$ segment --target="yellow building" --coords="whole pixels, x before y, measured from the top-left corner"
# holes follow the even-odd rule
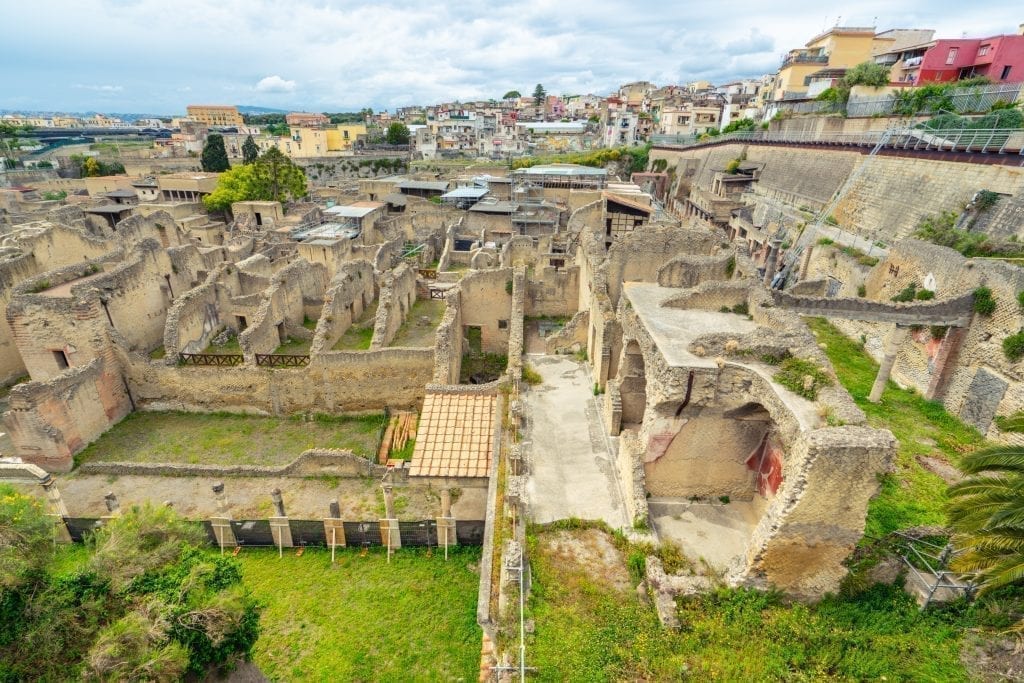
[[[792,50],[787,54],[773,84],[772,99],[776,101],[787,99],[797,99],[806,94],[808,89],[808,77],[813,73],[826,69],[837,69],[850,68],[862,62],[871,60],[876,36],[875,27],[836,27],[810,40],[804,48]],[[891,35],[895,31],[889,31],[886,35]]]
[[[188,116],[191,120],[204,123],[210,126],[222,127],[233,126],[244,126],[244,121],[236,106],[227,105],[187,105]]]
[[[339,124],[334,128],[292,127],[289,136],[284,136],[277,139],[277,146],[281,152],[292,158],[304,158],[328,156],[350,150],[359,136],[365,136],[367,131],[365,124]]]

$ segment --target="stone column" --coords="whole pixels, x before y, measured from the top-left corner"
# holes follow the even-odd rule
[[[394,504],[393,487],[389,485],[382,486],[384,496],[385,510],[385,517],[380,520],[380,530],[382,542],[388,550],[390,555],[390,551],[401,547],[401,541],[398,521],[394,513]]]
[[[329,517],[324,519],[324,527],[327,546],[331,549],[332,557],[332,563],[334,562],[335,550],[338,547],[345,547],[346,543],[345,532],[343,522],[340,518],[340,507],[337,501],[332,501],[329,507]]]
[[[767,287],[771,287],[772,281],[777,271],[777,265],[779,249],[781,242],[775,238],[768,241],[768,253],[765,262],[765,271],[763,280],[763,284]]]
[[[270,518],[269,520],[272,536],[275,544],[279,549],[279,555],[283,552],[284,547],[293,547],[293,543],[289,521],[286,515],[282,495],[280,489],[274,488],[271,492],[271,497],[275,508],[276,516]]]
[[[445,488],[440,491],[441,501],[441,512],[436,521],[437,525],[437,539],[438,545],[445,548],[446,556],[448,547],[457,545],[456,525],[456,521],[451,512],[451,494],[450,489]]]
[[[59,543],[71,543],[72,541],[65,519],[69,516],[60,493],[56,485],[56,481],[48,473],[45,478],[41,483],[44,490],[50,503],[52,511],[51,515],[54,519],[55,533],[55,540]]]
[[[225,487],[223,482],[217,482],[212,487],[216,503],[216,515],[210,518],[210,523],[215,539],[222,553],[226,547],[237,547],[238,543],[231,526],[231,521],[224,493]]]
[[[104,497],[104,501],[108,511],[107,518],[115,518],[121,516],[119,502],[116,495],[112,492],[108,492]]]
[[[896,360],[900,348],[907,337],[909,329],[901,326],[895,325],[889,336],[885,348],[883,359],[868,398],[872,402],[876,403],[880,400]]]

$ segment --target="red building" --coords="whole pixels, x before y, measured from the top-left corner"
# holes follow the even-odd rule
[[[996,36],[982,39],[940,39],[924,54],[915,84],[955,81],[982,75],[995,83],[1012,83],[1024,81],[1024,34]]]

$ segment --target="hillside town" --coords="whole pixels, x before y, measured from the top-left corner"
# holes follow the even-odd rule
[[[1024,583],[1024,23],[1014,33],[952,38],[932,29],[835,26],[786,51],[774,73],[722,83],[633,81],[603,94],[552,94],[540,83],[490,99],[335,112],[269,110],[229,104],[191,104],[169,115],[8,111],[0,116],[0,410],[0,680],[804,680],[1024,680]]]

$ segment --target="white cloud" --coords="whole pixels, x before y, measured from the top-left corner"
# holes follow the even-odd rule
[[[651,80],[661,85],[701,79],[719,83],[775,71],[787,49],[798,47],[842,17],[843,25],[933,28],[939,37],[979,36],[1015,32],[1021,0],[990,0],[985,12],[956,0],[859,0],[855,4],[813,0],[766,3],[756,0],[735,0],[730,4],[645,1],[629,5],[621,0],[520,0],[515,3],[470,1],[427,4],[410,0],[290,0],[287,22],[267,21],[281,12],[275,0],[175,0],[175,12],[166,13],[166,0],[48,0],[48,22],[38,22],[38,3],[4,3],[4,19],[19,30],[5,34],[0,60],[0,107],[88,110],[95,103],[119,111],[182,113],[190,101],[340,111],[496,97],[511,89],[530,93],[538,81],[555,94],[586,93],[607,94],[626,81]],[[55,74],[68,84],[114,84],[52,89]],[[54,35],[64,36],[50,51],[38,51]]]
[[[77,89],[81,89],[93,91],[110,93],[115,92],[121,92],[125,89],[120,85],[101,85],[79,84],[75,84],[73,87]]]
[[[294,91],[297,83],[293,80],[286,80],[277,75],[273,75],[265,77],[259,81],[255,87],[255,91],[263,93],[290,93]]]

